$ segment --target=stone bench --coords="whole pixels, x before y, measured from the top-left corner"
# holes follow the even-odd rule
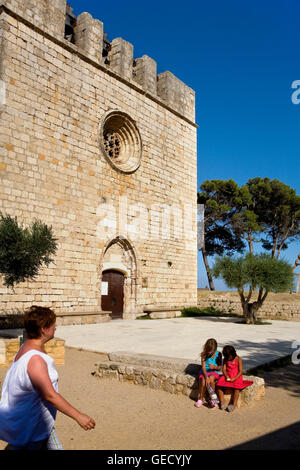
[[[179,307],[176,306],[172,307],[147,307],[143,309],[144,313],[148,315],[153,319],[172,318],[181,316],[181,311],[182,311],[184,307]]]
[[[160,356],[155,356],[144,354],[135,354],[124,352],[118,352],[116,353],[109,353],[107,360],[97,362],[92,373],[95,377],[102,378],[116,379],[122,382],[146,386],[152,389],[161,390],[174,394],[182,394],[187,396],[194,400],[197,399],[199,384],[197,377],[200,369],[200,364],[189,362],[185,359],[179,359]],[[254,381],[252,385],[241,391],[237,405],[238,407],[250,404],[263,398],[265,394],[264,379],[254,376],[247,376],[247,380]],[[230,396],[225,395],[225,400],[229,401]]]

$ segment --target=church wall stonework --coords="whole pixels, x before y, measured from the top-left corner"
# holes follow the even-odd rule
[[[124,318],[134,318],[150,306],[159,307],[191,306],[197,304],[197,191],[195,103],[194,92],[168,71],[156,76],[156,62],[146,56],[133,61],[133,47],[120,37],[112,41],[107,64],[95,45],[103,43],[103,24],[85,12],[78,16],[74,44],[65,39],[63,32],[66,4],[63,0],[36,2],[11,0],[0,3],[0,46],[1,50],[0,77],[0,149],[0,211],[15,216],[26,225],[36,218],[52,226],[58,242],[58,250],[53,264],[41,270],[36,280],[18,285],[13,290],[0,286],[0,312],[22,311],[34,303],[54,307],[57,312],[85,310],[93,313],[101,310],[101,280],[103,265],[122,269],[126,276]]]

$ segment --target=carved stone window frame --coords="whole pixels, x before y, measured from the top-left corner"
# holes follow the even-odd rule
[[[100,148],[104,156],[110,165],[117,171],[127,174],[135,172],[139,167],[141,163],[142,153],[142,142],[140,133],[135,121],[125,112],[118,110],[109,110],[103,117],[100,124]]]

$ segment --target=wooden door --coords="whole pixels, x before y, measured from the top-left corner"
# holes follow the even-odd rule
[[[111,319],[122,318],[123,312],[124,288],[124,274],[118,271],[112,270],[108,270],[102,273],[102,283],[108,283],[103,285],[104,287],[105,296],[102,292],[101,302],[102,310],[111,312]],[[108,290],[105,292],[105,288]]]

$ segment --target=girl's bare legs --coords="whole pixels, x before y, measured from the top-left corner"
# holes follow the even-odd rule
[[[210,377],[209,375],[210,384],[215,392],[216,377],[212,375]]]
[[[235,388],[232,392],[230,403],[228,407],[228,411],[232,411],[236,408],[239,395],[240,390],[236,389]]]
[[[204,398],[204,394],[206,389],[206,380],[203,376],[201,379],[199,394],[199,398],[202,402]]]
[[[206,388],[206,380],[203,376],[201,379],[199,388],[198,393],[198,398],[196,402],[195,401],[194,406],[199,407],[201,407],[203,403],[204,395]]]
[[[218,387],[217,386],[216,392],[220,403],[220,407],[221,409],[225,409],[226,405],[224,399],[224,393],[222,389]]]

